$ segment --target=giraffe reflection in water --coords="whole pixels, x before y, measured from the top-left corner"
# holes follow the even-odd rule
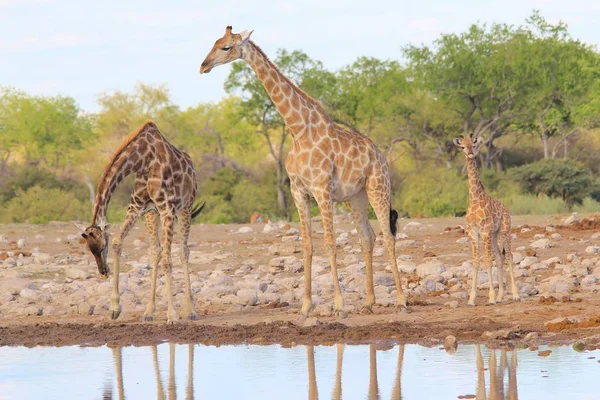
[[[169,377],[167,389],[167,396],[166,398],[159,365],[157,345],[151,346],[153,361],[153,365],[156,383],[157,400],[174,400],[177,398],[176,394],[175,371],[175,343],[169,343]],[[123,380],[121,347],[112,348],[112,350],[115,367],[115,372],[117,384],[117,399],[122,400],[126,398],[125,395]],[[186,391],[186,400],[194,400],[193,389],[193,375],[194,353],[194,344],[188,344],[188,375]],[[113,400],[112,385],[108,384],[104,389],[102,400]]]
[[[508,361],[507,350],[500,350],[500,362],[497,366],[496,350],[491,350],[489,361],[489,373],[490,379],[489,391],[486,395],[485,370],[480,345],[476,345],[477,393],[475,399],[480,400],[518,400],[517,381],[516,371],[517,367],[517,356],[516,349],[512,351],[510,365]],[[377,374],[377,346],[372,344],[369,347],[369,382],[367,400],[380,400],[380,395]],[[309,390],[308,400],[318,400],[318,395],[315,367],[314,346],[307,346],[307,351]],[[336,344],[337,358],[334,389],[331,396],[332,400],[342,400],[342,371],[344,344]],[[397,364],[394,384],[390,398],[396,400],[402,400],[401,380],[405,346],[401,344],[398,348]],[[508,387],[505,391],[504,380],[504,373],[508,368]],[[454,353],[450,350],[449,354]]]
[[[376,357],[377,349],[376,345],[371,344],[369,347],[369,357],[370,361],[369,374],[369,383],[367,399],[372,400],[380,400],[379,387],[377,377],[377,362]],[[344,344],[336,344],[337,356],[336,365],[335,382],[333,391],[331,397],[334,400],[339,400],[343,399],[342,392],[342,371]],[[307,352],[309,387],[309,400],[318,400],[318,392],[316,378],[314,352],[314,346],[307,347]],[[398,347],[398,354],[396,372],[394,384],[391,395],[391,399],[398,400],[402,399],[401,390],[401,379],[405,345],[401,344]]]
[[[518,363],[517,358],[517,351],[513,348],[510,364],[508,363],[507,350],[504,349],[500,350],[500,362],[497,366],[496,350],[491,350],[488,363],[489,379],[489,390],[486,395],[485,373],[484,362],[481,351],[480,345],[476,345],[477,383],[477,391],[476,400],[498,400],[503,399],[514,400],[518,400],[517,379],[516,371]],[[508,368],[508,387],[505,392],[504,379],[504,373]]]

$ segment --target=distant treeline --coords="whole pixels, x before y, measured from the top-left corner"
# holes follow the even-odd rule
[[[571,37],[565,24],[549,24],[537,11],[520,26],[479,24],[470,26],[463,34],[443,34],[430,46],[405,46],[395,61],[360,57],[353,63],[333,72],[301,51],[280,49],[272,58],[282,71],[308,93],[320,101],[337,123],[358,130],[372,138],[392,164],[394,207],[411,216],[464,215],[468,195],[463,158],[451,141],[456,136],[472,134],[481,136],[484,142],[478,158],[484,184],[493,194],[505,201],[513,213],[560,213],[571,210],[600,211],[600,186],[597,178],[600,167],[600,57],[596,48]],[[197,220],[212,223],[246,222],[254,211],[272,219],[296,219],[283,162],[290,141],[284,124],[253,71],[243,62],[234,63],[224,86],[229,96],[216,103],[205,103],[183,110],[171,102],[168,87],[139,84],[133,93],[114,92],[98,95],[100,111],[94,115],[83,112],[72,97],[36,97],[10,87],[0,88],[0,222],[23,222],[42,223],[52,220],[90,219],[92,195],[104,165],[124,137],[148,118],[154,120],[167,138],[194,158],[199,182],[199,196],[207,201],[206,211]],[[126,181],[112,199],[109,218],[116,221],[123,217],[132,182]]]

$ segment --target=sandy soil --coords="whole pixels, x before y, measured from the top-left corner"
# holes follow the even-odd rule
[[[509,300],[493,306],[487,305],[487,290],[480,289],[476,308],[467,306],[466,299],[458,299],[458,307],[452,308],[444,304],[453,299],[441,293],[409,298],[410,312],[398,311],[392,306],[375,306],[373,315],[361,315],[353,308],[346,319],[317,315],[299,323],[297,319],[300,303],[271,303],[232,309],[221,304],[196,305],[199,321],[166,325],[165,309],[157,309],[155,322],[141,323],[141,310],[125,310],[117,321],[110,321],[107,315],[60,315],[17,317],[8,316],[0,317],[0,345],[53,345],[100,345],[108,343],[141,345],[165,341],[223,344],[254,343],[262,344],[277,343],[284,345],[344,342],[349,343],[363,343],[386,340],[436,345],[448,335],[454,335],[460,341],[522,341],[529,332],[538,332],[538,343],[557,342],[588,338],[588,345],[597,345],[599,341],[589,338],[600,337],[600,298],[596,290],[586,291],[577,288],[567,295],[549,298],[540,295],[524,298],[520,303]],[[465,223],[462,218],[418,219],[422,226],[418,229],[403,229],[411,220],[400,220],[400,229],[419,245],[397,249],[398,254],[409,254],[417,264],[433,257],[452,265],[457,265],[470,258],[470,245],[457,243],[457,239],[465,236],[461,229],[449,229]],[[254,229],[253,233],[237,234],[240,225],[202,225],[193,226],[191,238],[195,250],[223,249],[235,254],[227,263],[236,265],[251,257],[267,262],[273,256],[267,254],[266,247],[280,240],[280,234],[262,232],[262,224],[247,225]],[[534,234],[544,233],[546,226],[552,225],[563,237],[554,247],[535,251],[540,260],[558,256],[564,260],[569,253],[583,255],[586,247],[600,240],[590,240],[593,233],[600,232],[600,225],[594,222],[562,226],[565,215],[536,217],[515,217],[513,223],[518,239],[513,242],[513,249],[531,244]],[[28,225],[0,225],[0,233],[10,239],[26,236],[30,246],[38,246],[42,252],[75,254],[86,256],[85,248],[75,241],[56,242],[47,238],[77,232],[71,224],[56,223],[42,226]],[[125,243],[126,258],[134,259],[147,250],[134,254],[132,242],[145,236],[142,225],[136,227]],[[313,224],[315,255],[323,255],[322,240],[318,224]],[[347,221],[340,221],[335,227],[350,231],[353,226]],[[193,265],[194,269],[211,269],[212,265]],[[349,238],[352,245],[358,246],[357,236]],[[31,272],[30,279],[46,279]],[[7,244],[0,244],[0,251],[9,249]],[[522,228],[528,226],[533,230],[523,233]],[[40,233],[45,239],[31,239]],[[557,322],[557,317],[573,317]],[[385,261],[386,255],[375,260]]]

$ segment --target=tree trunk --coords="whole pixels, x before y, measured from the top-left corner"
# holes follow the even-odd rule
[[[541,138],[543,146],[544,155],[544,159],[546,159],[550,158],[549,147],[549,140],[547,134],[545,130],[544,129],[541,133]]]

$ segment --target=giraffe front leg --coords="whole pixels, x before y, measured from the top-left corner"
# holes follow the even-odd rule
[[[336,247],[333,232],[333,203],[329,189],[321,192],[316,193],[315,197],[321,210],[322,221],[324,233],[324,245],[329,258],[331,270],[332,280],[334,288],[334,306],[333,315],[344,318],[348,315],[343,311],[344,306],[339,281],[336,262]]]
[[[483,235],[483,243],[484,253],[483,257],[484,259],[484,263],[488,273],[489,287],[489,304],[496,304],[496,300],[495,291],[493,284],[492,265],[493,267],[492,246],[492,238],[491,234]]]
[[[109,308],[111,319],[117,319],[121,313],[122,309],[120,304],[119,285],[120,263],[122,243],[131,228],[139,216],[138,208],[134,204],[130,204],[125,219],[118,236],[113,241],[113,250],[115,254],[115,266],[113,272],[112,290],[110,298],[110,306]]]
[[[304,290],[302,307],[300,312],[299,323],[304,321],[313,307],[311,295],[312,263],[313,248],[311,230],[310,207],[310,198],[305,194],[298,190],[296,186],[292,183],[292,194],[299,216],[302,240],[303,252],[304,282]]]
[[[477,294],[478,274],[480,260],[479,253],[479,235],[473,231],[469,232],[469,237],[472,249],[472,283],[471,290],[468,302],[468,305],[475,306],[475,299]]]
[[[191,285],[189,271],[189,258],[190,250],[189,252],[188,242],[191,220],[191,210],[187,210],[180,216],[181,224],[182,248],[181,261],[184,266],[185,292],[185,301],[183,314],[186,319],[191,321],[199,319],[198,318],[193,306],[193,301],[191,291]]]
[[[143,321],[152,321],[154,318],[157,276],[158,272],[158,267],[161,250],[160,246],[160,242],[158,234],[159,226],[159,222],[158,213],[152,211],[145,214],[147,231],[151,242],[152,265],[151,286],[149,301],[143,316]]]
[[[172,271],[171,248],[173,236],[173,230],[174,220],[172,214],[163,214],[161,218],[163,233],[163,245],[160,263],[160,265],[163,269],[165,276],[165,283],[168,306],[167,315],[167,323],[172,324],[178,320],[178,317],[173,304],[172,285]]]

